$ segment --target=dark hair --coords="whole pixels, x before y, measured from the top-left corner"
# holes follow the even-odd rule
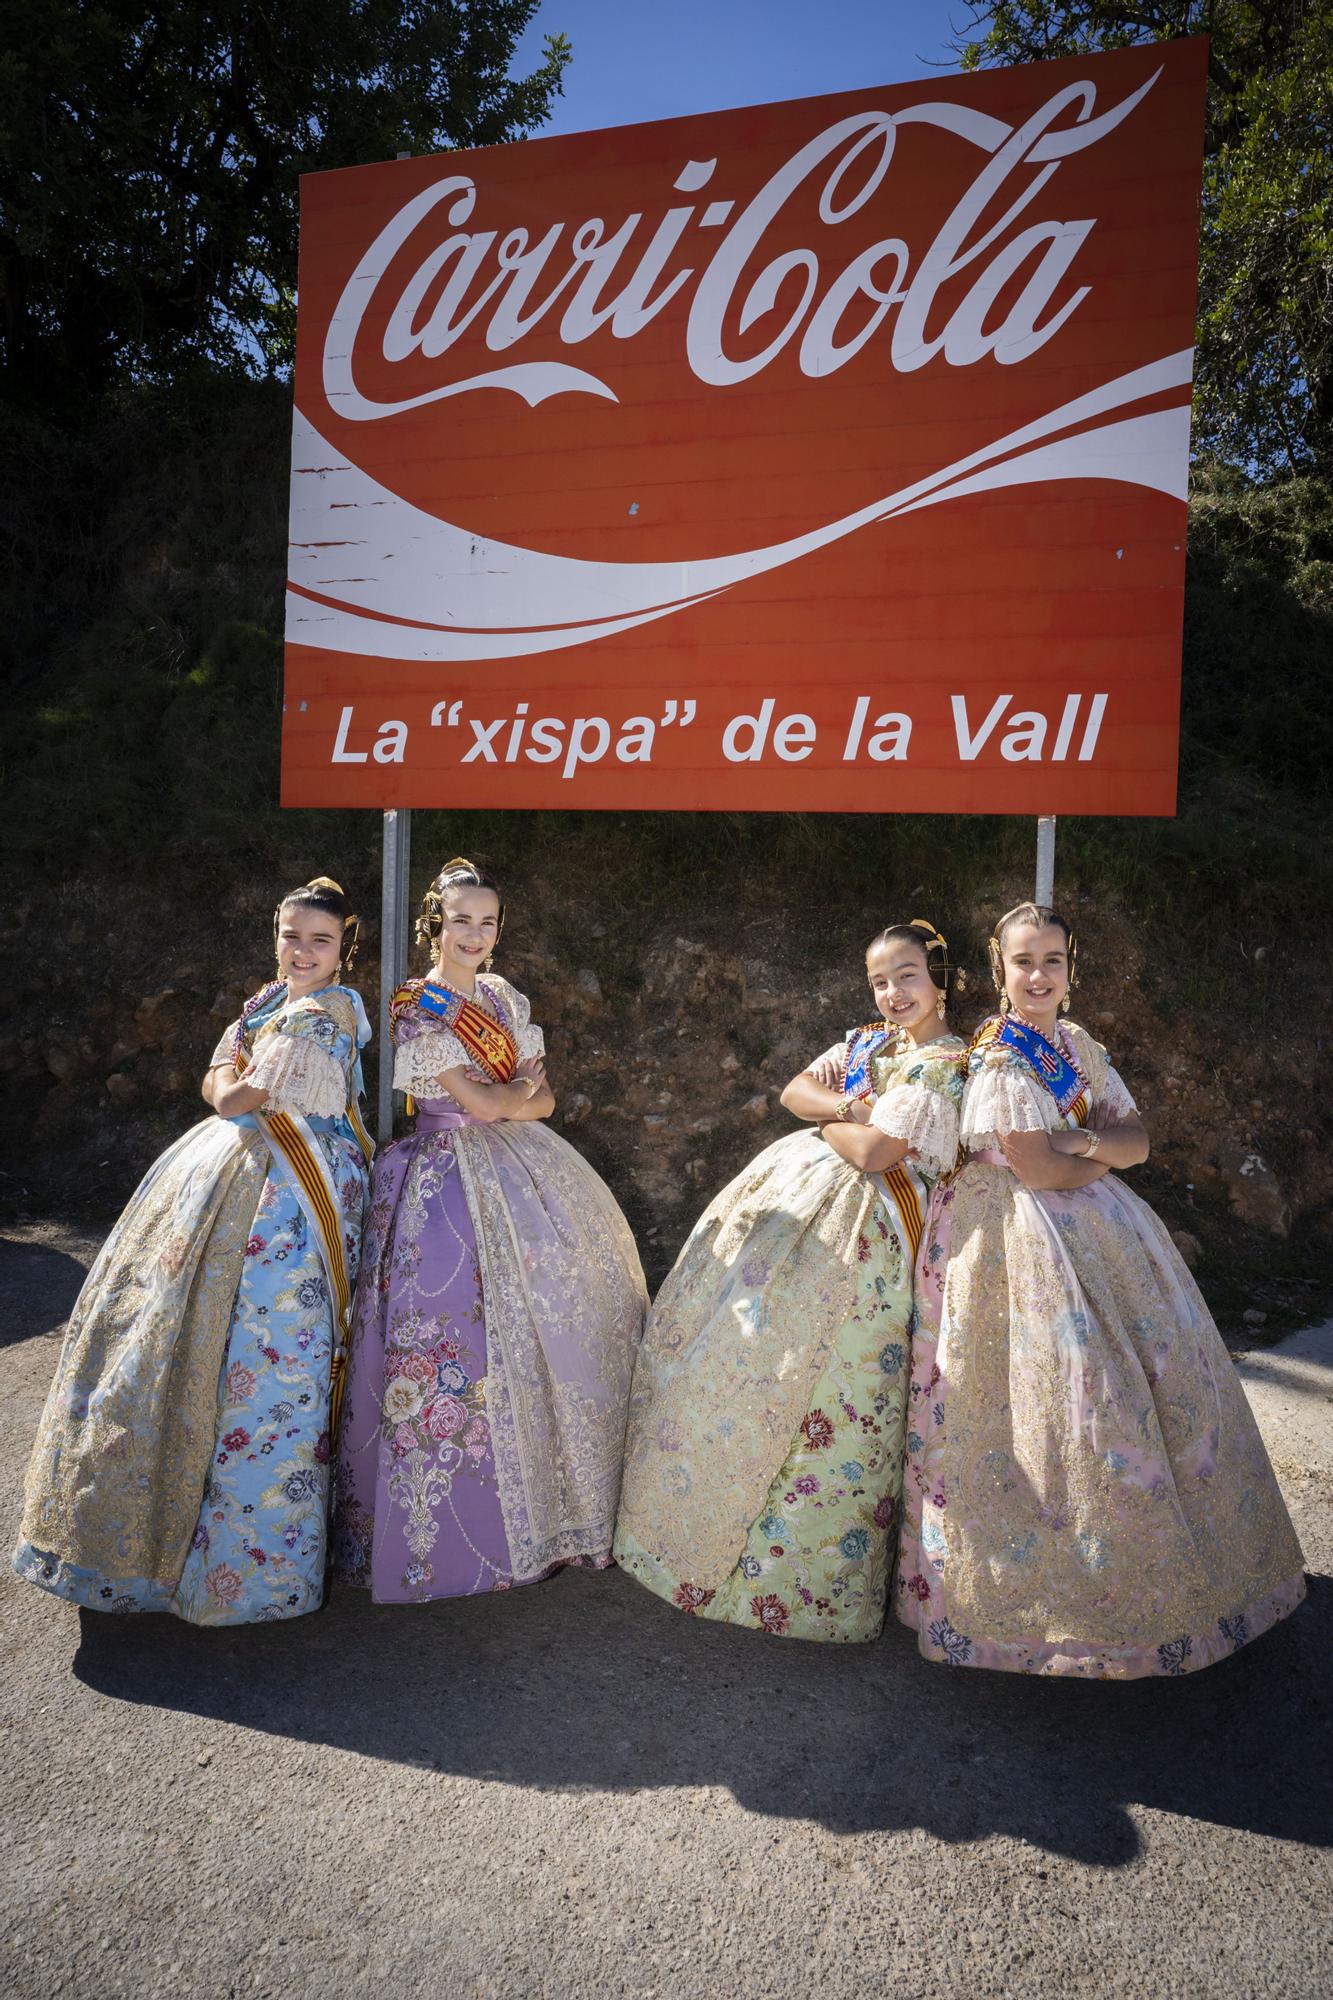
[[[276,942],[282,910],[292,906],[324,911],[339,921],[345,938],[348,928],[353,932],[351,942],[345,953],[344,970],[350,970],[359,941],[359,919],[348,896],[338,883],[327,877],[318,877],[282,896],[274,912],[274,933]]]
[[[866,949],[867,954],[880,947],[898,943],[910,943],[922,951],[930,977],[937,988],[944,992],[947,1000],[964,989],[966,983],[963,971],[949,961],[947,941],[928,920],[916,919],[909,923],[890,925],[872,938]]]
[[[497,942],[503,929],[505,913],[504,895],[499,883],[488,869],[462,857],[455,857],[443,866],[426,890],[415,927],[416,940],[430,948],[440,936],[443,928],[443,898],[450,889],[458,887],[477,887],[493,891],[499,903],[499,919],[497,929]]]
[[[1015,905],[998,919],[988,943],[988,952],[993,980],[997,994],[1004,995],[1003,952],[1004,940],[1007,930],[1018,923],[1038,929],[1056,927],[1063,933],[1067,947],[1070,989],[1074,986],[1077,956],[1077,941],[1067,920],[1053,907],[1028,901]]]

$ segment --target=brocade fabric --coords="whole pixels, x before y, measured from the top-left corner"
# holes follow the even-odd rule
[[[804,1130],[772,1143],[718,1195],[699,1220],[654,1304],[635,1375],[615,1556],[645,1585],[684,1610],[795,1637],[840,1640],[873,1639],[882,1624],[901,1469],[900,1447],[912,1302],[912,1263],[878,1176],[861,1174],[836,1155],[816,1131]],[[932,1044],[875,1060],[872,1083],[907,1129],[931,1134],[934,1156],[953,1164],[962,1081],[959,1040],[943,1036]],[[935,1166],[913,1162],[927,1180]]]
[[[254,1120],[210,1117],[179,1139],[149,1170],[94,1262],[71,1317],[30,1462],[15,1568],[21,1576],[82,1606],[119,1611],[165,1610],[202,1625],[293,1617],[319,1606],[324,1588],[333,1309],[321,1258],[302,1210]],[[338,1068],[345,1105],[356,1056],[356,1019],[350,995],[335,988],[282,1010],[266,1038],[310,1046]],[[368,1173],[346,1117],[328,1118],[299,1102],[338,1192],[349,1271],[355,1275]]]
[[[896,1606],[927,1657],[948,1664],[1103,1678],[1185,1674],[1229,1654],[1291,1611],[1305,1593],[1299,1546],[1241,1384],[1197,1286],[1159,1218],[1112,1173],[1077,1191],[1029,1191],[1007,1168],[972,1159],[933,1197],[919,1266]],[[993,1049],[973,1054],[961,1120],[965,1141],[980,1150],[1006,1130],[1054,1129],[1050,1096],[1015,1055]],[[1071,1023],[1063,1030],[1097,1103],[1123,1117],[1133,1102],[1096,1041]]]
[[[382,1150],[376,1162],[363,1282],[357,1302],[337,1476],[336,1565],[344,1580],[370,1588],[377,1601],[427,1601],[534,1581],[562,1562],[608,1563],[620,1483],[627,1401],[647,1300],[638,1255],[628,1225],[605,1183],[570,1145],[540,1120],[468,1121],[459,1113],[453,1129],[433,1130],[424,1116],[417,1133]],[[508,1028],[533,1038],[524,997],[494,977],[477,980],[477,1000]],[[434,1044],[434,1033],[409,1039]]]

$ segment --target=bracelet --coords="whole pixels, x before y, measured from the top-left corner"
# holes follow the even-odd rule
[[[1101,1135],[1095,1128],[1087,1128],[1088,1143],[1082,1157],[1091,1158],[1097,1153],[1101,1142]]]
[[[837,1108],[833,1116],[833,1122],[846,1122],[849,1114],[851,1100],[844,1096],[840,1100]]]

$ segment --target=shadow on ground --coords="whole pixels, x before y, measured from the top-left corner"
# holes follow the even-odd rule
[[[372,1606],[361,1594],[338,1588],[321,1615],[287,1624],[200,1631],[166,1618],[118,1618],[83,1612],[75,1676],[104,1695],[471,1778],[568,1791],[725,1786],[747,1810],[785,1820],[812,1820],[837,1833],[919,1827],[949,1843],[1007,1834],[1085,1863],[1116,1868],[1140,1852],[1134,1805],[1312,1845],[1333,1845],[1333,1741],[1325,1667],[1333,1640],[1333,1580],[1315,1578],[1308,1603],[1290,1620],[1222,1665],[1185,1679],[1106,1685],[1037,1680],[926,1665],[896,1625],[875,1646],[850,1648],[793,1643],[684,1617],[618,1573],[566,1572],[543,1586],[418,1609]]]
[[[62,1331],[85,1279],[91,1256],[83,1260],[53,1245],[39,1241],[0,1238],[0,1349],[35,1336]]]

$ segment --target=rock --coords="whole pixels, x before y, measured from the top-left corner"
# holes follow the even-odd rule
[[[1203,1257],[1203,1247],[1199,1238],[1189,1231],[1181,1229],[1170,1231],[1171,1239],[1190,1271],[1196,1271]]]
[[[1290,1207],[1274,1174],[1257,1151],[1236,1145],[1228,1145],[1219,1150],[1218,1163],[1233,1211],[1246,1223],[1284,1238],[1289,1234],[1291,1218]]]
[[[649,1113],[645,1115],[642,1122],[649,1131],[660,1131],[667,1127],[671,1122],[668,1117],[662,1114]]]
[[[1093,1017],[1098,1028],[1104,1031],[1112,1029],[1116,1025],[1117,1016],[1112,1010],[1104,1009],[1097,1012]]]
[[[599,978],[595,970],[587,967],[576,971],[574,985],[580,993],[600,1005],[604,997]]]
[[[142,1045],[136,1038],[121,1036],[113,1044],[108,1053],[108,1059],[114,1067],[119,1067],[139,1054],[141,1050]]]
[[[105,1088],[108,1095],[117,1106],[126,1106],[133,1102],[139,1093],[135,1080],[124,1072],[114,1072],[105,1079]]]
[[[208,1768],[212,1762],[212,1751],[205,1750],[198,1754],[195,1761],[198,1768]]]
[[[135,1011],[134,1026],[143,1046],[150,1048],[160,1047],[171,1020],[177,995],[175,988],[167,988],[140,1001]]]
[[[1242,1315],[1243,1322],[1246,1326],[1259,1327],[1265,1325],[1268,1316],[1265,1311],[1255,1308],[1249,1308],[1244,1311]]]
[[[689,1127],[690,1134],[698,1136],[706,1136],[712,1133],[717,1129],[719,1121],[716,1116],[706,1115],[692,1122]]]
[[[758,1123],[768,1115],[768,1099],[766,1093],[758,1093],[745,1101],[741,1108],[741,1115]]]
[[[562,1106],[563,1124],[569,1128],[582,1123],[592,1111],[592,1100],[585,1092],[575,1091],[563,1099]]]
[[[49,1046],[45,1055],[45,1066],[50,1075],[58,1081],[66,1081],[74,1074],[79,1066],[78,1051],[73,1047],[63,1042]]]
[[[731,1074],[737,1071],[740,1066],[740,1061],[734,1051],[729,1051],[721,1060],[720,1067],[723,1072]]]

